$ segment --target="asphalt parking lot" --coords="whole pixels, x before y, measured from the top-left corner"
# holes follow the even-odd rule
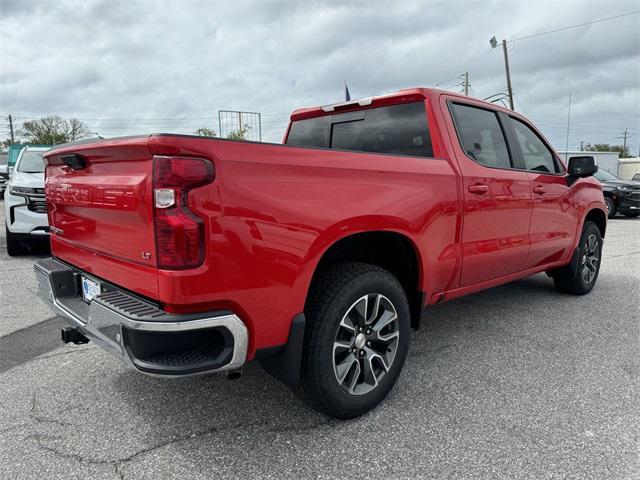
[[[397,386],[383,406],[362,418],[346,422],[331,420],[308,409],[294,394],[255,365],[248,365],[242,378],[233,382],[217,375],[174,380],[150,378],[129,370],[93,345],[65,346],[58,341],[60,321],[36,298],[32,263],[41,253],[14,259],[7,256],[3,228],[0,241],[0,478],[156,479],[161,478],[478,478],[640,478],[639,443],[640,421],[639,357],[640,221],[621,218],[609,222],[600,277],[592,294],[581,298],[559,294],[543,274],[427,310],[422,328],[413,335],[410,356]]]

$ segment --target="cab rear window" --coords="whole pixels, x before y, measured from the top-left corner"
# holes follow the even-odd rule
[[[328,148],[353,151],[410,156],[433,157],[433,152],[424,102],[411,103],[381,107],[296,121],[292,123],[286,144],[295,146]]]

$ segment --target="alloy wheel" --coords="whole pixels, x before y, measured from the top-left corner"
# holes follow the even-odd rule
[[[375,389],[389,371],[396,356],[399,340],[399,321],[396,309],[388,298],[380,294],[367,294],[358,299],[348,310],[341,320],[336,333],[333,348],[333,364],[335,377],[344,390],[353,395],[363,395]]]
[[[607,199],[605,201],[605,206],[607,210],[607,215],[610,216],[612,211],[613,205],[611,201]]]
[[[594,280],[598,270],[599,258],[599,243],[595,234],[590,234],[585,241],[584,252],[582,259],[582,278],[585,283],[589,284]]]

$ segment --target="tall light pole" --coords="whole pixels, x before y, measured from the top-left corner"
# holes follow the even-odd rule
[[[511,110],[514,110],[513,95],[512,91],[510,73],[508,57],[507,46],[506,40],[503,39],[501,43],[502,43],[504,58],[506,75],[507,83],[507,91]],[[492,48],[496,48],[498,45],[498,43],[495,36],[490,39],[490,44]]]

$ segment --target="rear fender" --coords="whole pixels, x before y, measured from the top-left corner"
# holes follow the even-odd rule
[[[388,232],[397,233],[408,238],[414,247],[419,260],[418,271],[418,285],[424,290],[423,268],[424,260],[422,251],[416,247],[418,233],[411,223],[397,217],[378,215],[369,215],[345,219],[332,225],[320,233],[308,250],[303,262],[304,268],[298,278],[294,289],[297,293],[294,297],[306,300],[313,276],[324,254],[337,242],[355,234],[373,232]]]

